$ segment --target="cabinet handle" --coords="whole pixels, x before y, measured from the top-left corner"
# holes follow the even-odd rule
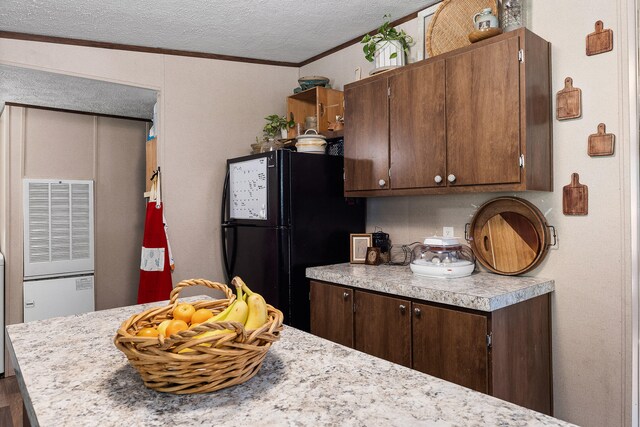
[[[386,185],[386,181],[384,179],[380,179],[379,182],[378,181],[380,187],[384,187]]]
[[[442,176],[438,175],[437,174],[434,178],[435,183],[440,184],[443,180]]]
[[[405,314],[406,310],[406,306],[402,304],[399,307],[400,312],[401,314]]]
[[[456,176],[453,174],[449,174],[447,178],[450,183],[454,183],[456,180]]]
[[[343,299],[346,300],[349,298],[349,294],[348,292],[344,292],[343,295]]]
[[[417,318],[420,318],[421,316],[421,311],[418,307],[414,308],[414,313]]]

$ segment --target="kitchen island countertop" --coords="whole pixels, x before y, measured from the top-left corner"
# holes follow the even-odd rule
[[[306,268],[306,278],[318,280],[415,299],[490,312],[554,291],[554,281],[538,277],[506,276],[484,272],[477,272],[469,276],[454,279],[421,277],[413,274],[409,266],[370,265],[346,263]]]
[[[555,426],[570,425],[559,420],[339,345],[286,326],[280,340],[272,346],[259,373],[246,383],[207,394],[181,396],[156,392],[146,388],[123,354],[114,347],[113,338],[122,321],[134,314],[161,303],[120,308],[8,326],[7,332],[10,354],[32,426],[184,426],[203,425],[212,426],[271,425],[409,426],[419,425],[458,426],[474,425]]]

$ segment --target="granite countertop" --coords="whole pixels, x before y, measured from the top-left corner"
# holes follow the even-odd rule
[[[181,396],[156,392],[146,388],[123,354],[114,347],[113,338],[120,323],[131,315],[161,303],[120,308],[7,326],[9,349],[32,426],[189,426],[294,425],[298,426],[341,425],[349,426],[370,425],[399,426],[417,425],[462,426],[470,425],[563,426],[571,424],[544,415],[325,340],[286,326],[280,340],[272,346],[259,373],[246,383],[207,394]],[[202,299],[207,297],[192,297],[185,300]]]
[[[307,278],[313,279],[410,298],[489,312],[554,291],[554,281],[536,277],[506,276],[483,272],[476,272],[470,276],[452,279],[419,277],[413,274],[409,266],[370,265],[345,263],[325,266],[311,267],[306,269]]]

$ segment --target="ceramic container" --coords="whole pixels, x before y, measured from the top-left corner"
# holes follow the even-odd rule
[[[493,14],[491,8],[485,8],[480,12],[476,13],[473,17],[474,26],[476,30],[487,30],[493,28],[499,28],[499,23],[498,18]]]
[[[298,152],[302,152],[323,154],[325,151],[326,143],[326,139],[324,136],[320,135],[313,129],[309,129],[303,135],[299,135],[296,139],[296,148]]]
[[[302,90],[306,90],[318,86],[324,86],[330,82],[329,78],[322,76],[306,76],[298,79],[298,83],[299,83]]]

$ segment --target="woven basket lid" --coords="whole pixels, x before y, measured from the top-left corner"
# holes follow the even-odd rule
[[[490,8],[497,17],[497,8],[495,0],[444,0],[436,12],[430,22],[426,37],[426,46],[428,54],[431,57],[456,49],[466,46],[471,44],[467,35],[475,30],[473,20],[473,15],[485,8]]]

